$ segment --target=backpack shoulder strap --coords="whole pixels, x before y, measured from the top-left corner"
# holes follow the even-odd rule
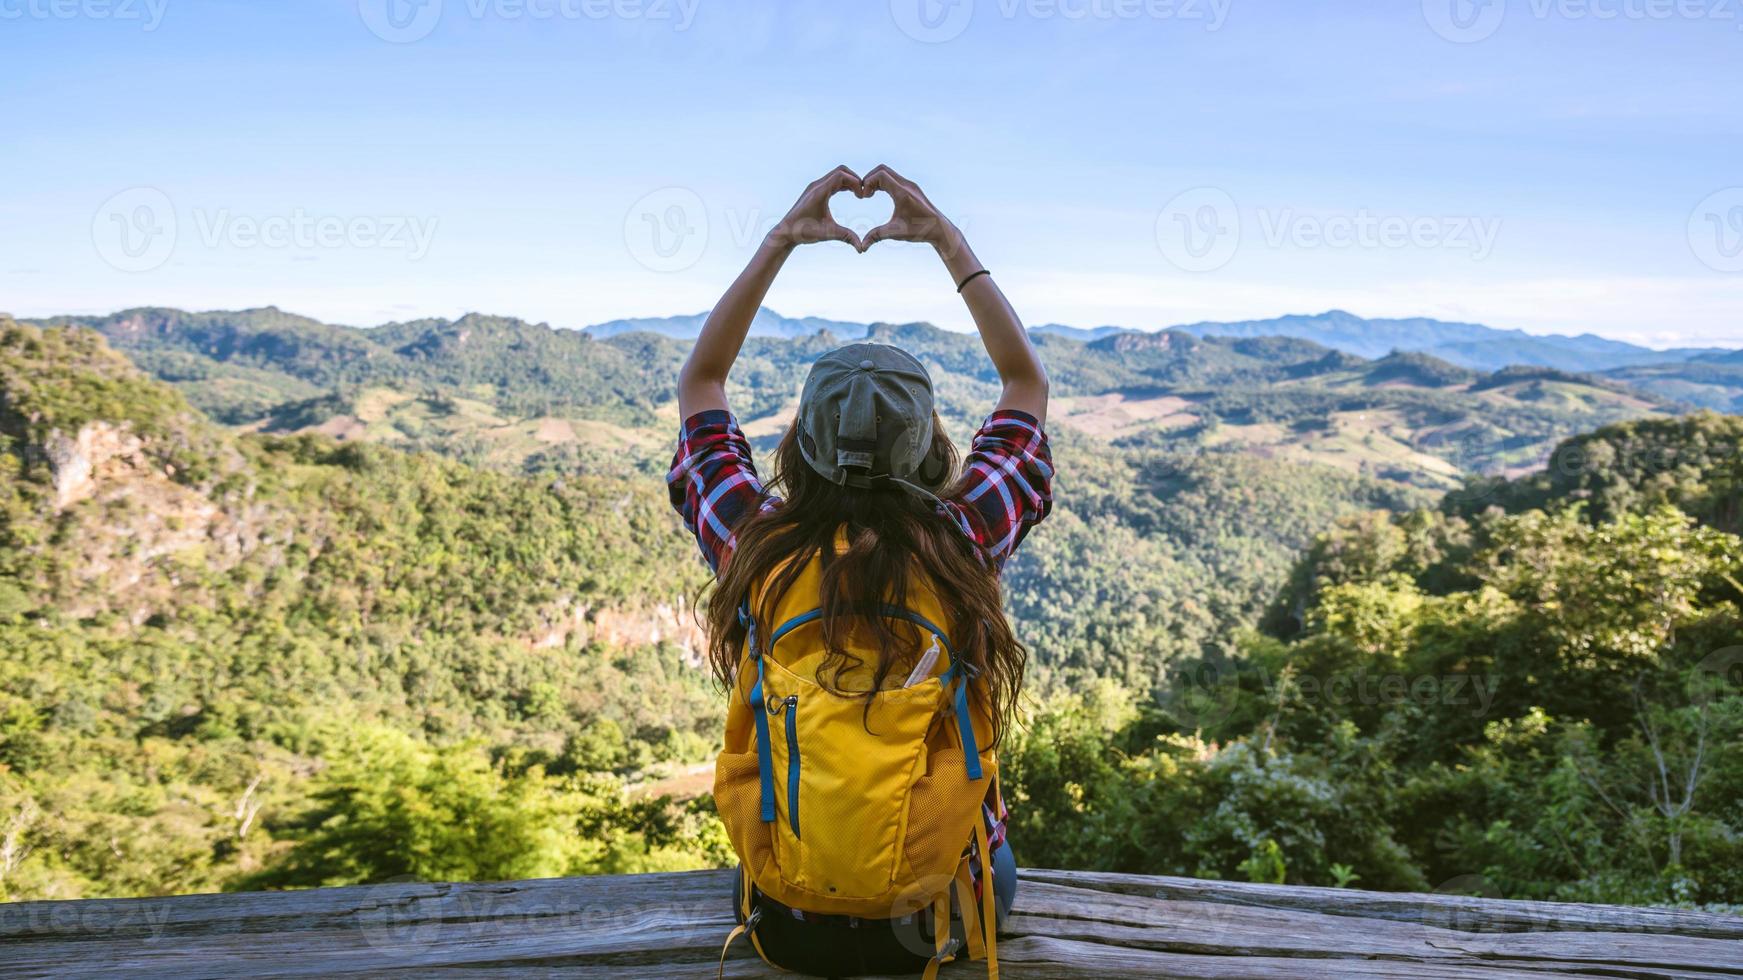
[[[756,731],[760,781],[760,820],[765,823],[772,823],[776,818],[776,807],[773,780],[773,761],[770,743],[770,734],[765,701],[763,650],[760,644],[755,622],[747,599],[738,610],[739,621],[747,631],[748,656],[755,662],[756,679],[751,691],[749,701]]]

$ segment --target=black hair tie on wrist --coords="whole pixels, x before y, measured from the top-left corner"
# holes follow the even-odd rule
[[[986,275],[990,275],[990,271],[983,268],[965,277],[957,286],[957,290],[960,294],[968,283],[980,276]]]

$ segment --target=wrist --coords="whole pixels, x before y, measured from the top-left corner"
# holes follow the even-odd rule
[[[948,259],[952,254],[962,251],[966,248],[966,241],[960,230],[950,221],[941,218],[940,225],[929,238],[929,242],[939,253],[941,257]]]
[[[759,249],[759,253],[772,258],[783,259],[797,248],[797,244],[783,226],[778,226],[766,235]]]
[[[959,281],[965,276],[981,268],[981,264],[959,230],[951,225],[947,234],[933,242],[934,249],[954,280]]]

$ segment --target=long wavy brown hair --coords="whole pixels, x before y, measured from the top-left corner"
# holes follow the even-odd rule
[[[1003,611],[997,573],[976,555],[973,544],[927,501],[898,487],[863,489],[838,485],[817,474],[801,456],[796,419],[777,448],[770,489],[785,499],[782,505],[744,519],[735,529],[736,547],[720,571],[706,613],[710,665],[720,684],[730,688],[742,654],[746,631],[738,619],[738,608],[766,578],[761,607],[752,610],[762,636],[768,636],[776,604],[813,556],[821,559],[822,632],[827,656],[816,673],[820,685],[840,696],[862,696],[869,704],[892,670],[918,653],[910,627],[905,638],[890,618],[855,613],[869,602],[905,607],[910,588],[919,581],[930,585],[946,610],[950,648],[957,662],[969,665],[977,677],[973,689],[988,707],[996,746],[1012,716],[1026,666],[1027,650],[1017,639]],[[869,629],[878,653],[870,689],[849,691],[841,688],[842,675],[864,663],[843,644],[850,630]],[[959,456],[935,412],[933,452],[945,463],[950,485],[958,479]],[[838,551],[838,534],[845,531],[846,549]]]

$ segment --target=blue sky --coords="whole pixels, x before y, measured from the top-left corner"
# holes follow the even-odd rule
[[[1429,315],[1543,332],[1592,332],[1648,344],[1743,344],[1743,9],[1739,0],[1420,0],[1300,4],[1274,0],[910,0],[765,3],[723,0],[0,0],[0,227],[0,309],[24,316],[162,304],[201,309],[269,305],[358,325],[479,310],[565,325],[706,309],[804,184],[834,165],[889,163],[917,180],[960,225],[1028,321],[1143,326],[1345,308],[1369,316]],[[834,244],[800,251],[769,298],[786,314],[967,324],[941,267],[923,248],[882,244],[863,257]]]

